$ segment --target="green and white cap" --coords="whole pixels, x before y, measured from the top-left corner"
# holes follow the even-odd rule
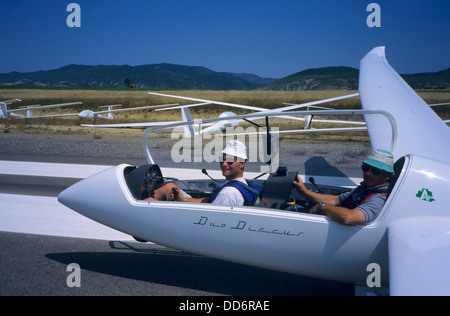
[[[394,173],[393,164],[394,164],[393,159],[393,154],[389,152],[384,150],[376,149],[369,155],[368,159],[364,160],[363,162],[367,164],[382,170],[384,170],[391,173]]]

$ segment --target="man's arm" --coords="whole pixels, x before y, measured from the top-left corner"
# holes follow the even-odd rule
[[[176,198],[177,196],[176,201],[183,202],[206,203],[208,202],[209,198],[196,198],[184,197],[183,194],[178,186],[173,183],[167,183],[162,187],[154,191],[154,197],[150,197],[144,200],[165,201],[173,201],[175,200],[175,196],[172,190],[174,188],[176,188],[176,193],[177,191]]]
[[[338,196],[326,194],[319,193],[308,190],[298,175],[296,182],[294,180],[294,185],[298,193],[307,199],[316,203],[326,203],[321,207],[317,205],[311,208],[310,213],[315,214],[321,214],[325,215],[329,217],[333,220],[339,223],[351,226],[362,224],[366,223],[366,219],[364,214],[361,210],[357,209],[350,209],[343,207],[339,206],[339,200]]]
[[[297,178],[294,182],[294,186],[299,194],[300,194],[305,198],[310,201],[317,203],[323,202],[327,204],[334,205],[338,205],[339,201],[338,196],[328,194],[324,194],[311,191],[307,189],[300,177],[301,176],[297,176]]]
[[[178,202],[185,202],[202,203],[207,203],[209,199],[210,198],[204,197],[206,198],[196,198],[182,197],[181,199],[177,199]]]
[[[180,188],[177,186],[176,185],[177,192],[176,197],[176,201],[181,202],[203,203],[207,203],[209,200],[209,198],[207,197],[200,198],[184,197],[182,193]],[[171,197],[173,201],[175,198],[173,194],[173,192],[171,192]]]
[[[314,206],[310,211],[311,213],[320,214],[318,213],[325,215],[329,217],[333,220],[341,224],[352,226],[363,224],[367,221],[366,220],[364,213],[360,210],[356,208],[354,209],[350,209],[343,207],[328,204],[324,204],[321,208],[319,205]]]

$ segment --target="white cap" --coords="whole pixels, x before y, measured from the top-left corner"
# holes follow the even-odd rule
[[[247,160],[247,149],[245,145],[241,142],[237,140],[230,140],[227,144],[222,153],[228,155],[233,156]]]

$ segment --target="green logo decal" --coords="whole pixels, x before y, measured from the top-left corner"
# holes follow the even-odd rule
[[[416,197],[420,198],[421,200],[431,202],[435,201],[435,198],[434,200],[432,192],[427,189],[423,188],[422,190],[418,191],[418,194],[417,192]]]

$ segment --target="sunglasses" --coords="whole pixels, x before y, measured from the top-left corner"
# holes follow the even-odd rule
[[[227,164],[229,166],[233,165],[236,161],[229,161],[223,160],[225,161],[220,161],[219,164]]]
[[[371,171],[376,176],[381,174],[382,170],[379,170],[381,169],[369,165],[365,163],[363,163],[361,167],[362,171],[365,172]]]

